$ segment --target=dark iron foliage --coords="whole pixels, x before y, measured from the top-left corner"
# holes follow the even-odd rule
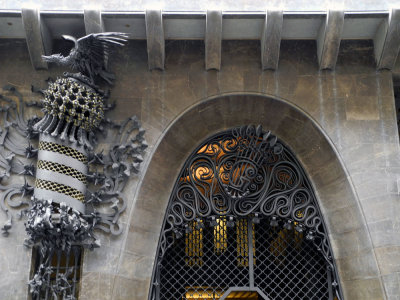
[[[100,241],[93,232],[97,229],[117,236],[123,231],[118,222],[121,213],[125,211],[127,205],[122,192],[132,174],[137,174],[147,145],[144,139],[145,132],[135,115],[118,124],[108,119],[105,114],[113,106],[108,103],[109,92],[100,91],[98,79],[102,79],[110,85],[115,77],[106,69],[112,46],[122,46],[126,41],[126,35],[121,33],[102,33],[89,35],[78,39],[66,36],[76,44],[68,56],[54,55],[43,58],[47,61],[61,64],[79,72],[74,74],[66,73],[55,81],[50,83],[47,90],[36,89],[44,96],[42,103],[34,102],[24,102],[21,95],[14,87],[6,86],[0,98],[0,207],[7,215],[8,219],[1,229],[5,237],[11,233],[14,216],[12,210],[19,209],[18,218],[27,217],[26,226],[28,237],[24,244],[28,246],[35,246],[37,250],[34,272],[29,283],[33,297],[37,299],[75,299],[78,285],[80,260],[83,246],[90,249],[100,247]],[[34,116],[25,121],[24,105],[41,108],[44,113],[43,117]],[[25,177],[25,184],[8,185],[8,179],[14,175],[21,175]],[[111,142],[100,147],[97,139],[108,134],[113,137]],[[34,187],[30,185],[30,178],[36,179]],[[36,157],[40,158],[35,168],[33,163]],[[75,187],[67,185],[75,181]],[[39,147],[35,147],[39,137]],[[48,155],[49,151],[53,154],[52,158]],[[46,176],[45,180],[39,176]]]
[[[170,201],[161,234],[150,300],[167,299],[192,299],[189,293],[213,293],[220,298],[231,287],[249,288],[256,287],[270,299],[342,299],[329,242],[322,217],[310,183],[300,164],[290,150],[270,132],[263,131],[261,127],[245,126],[215,135],[199,146],[187,160],[175,185]],[[221,230],[225,232],[221,243]],[[247,224],[243,230],[243,221]],[[224,250],[220,252],[222,242]]]

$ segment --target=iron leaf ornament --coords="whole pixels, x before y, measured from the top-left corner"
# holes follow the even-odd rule
[[[118,124],[106,118],[107,111],[113,107],[108,102],[109,93],[99,88],[111,85],[115,77],[106,67],[113,48],[126,44],[127,36],[123,33],[110,32],[88,35],[79,39],[68,36],[63,37],[74,42],[74,46],[67,57],[57,54],[42,57],[45,61],[68,67],[77,73],[65,73],[54,81],[49,81],[47,89],[40,91],[44,99],[40,102],[23,102],[22,96],[14,86],[5,86],[0,97],[0,207],[6,213],[8,218],[1,228],[3,235],[8,236],[11,232],[15,212],[19,210],[17,218],[26,217],[25,227],[28,237],[25,241],[25,246],[39,245],[43,254],[53,251],[70,251],[71,247],[78,245],[91,249],[101,246],[93,231],[97,229],[115,235],[121,234],[122,229],[118,223],[119,216],[126,208],[126,201],[122,192],[131,176],[138,173],[147,144],[144,138],[145,131],[135,115]],[[50,268],[48,259],[39,269],[30,283],[32,293],[36,295],[45,283],[43,270]],[[115,138],[107,150],[99,150],[97,138],[100,133],[104,135],[111,132]],[[32,116],[25,120],[24,105],[42,108],[44,117]],[[13,175],[24,176],[24,183],[10,184],[8,179]],[[52,290],[56,295],[61,286],[53,286]],[[29,181],[34,181],[34,185],[30,185]]]
[[[196,249],[203,249],[197,245],[188,247],[189,235],[196,228],[218,228],[210,231],[214,234],[213,240],[215,250],[215,236],[221,236],[221,232],[215,235],[221,227],[226,232],[230,227],[238,229],[242,221],[251,222],[251,225],[263,224],[272,230],[288,230],[302,236],[313,245],[323,258],[327,272],[332,280],[332,292],[338,299],[342,298],[328,236],[318,204],[310,182],[301,165],[288,147],[269,131],[264,131],[261,126],[247,125],[216,134],[197,147],[186,161],[176,182],[169,202],[159,243],[151,293],[151,299],[160,299],[160,278],[162,271],[168,279],[162,288],[165,294],[172,285],[171,290],[179,291],[178,279],[174,278],[169,269],[163,269],[163,260],[171,260],[174,245],[183,238],[183,247],[188,250],[185,257],[188,261],[194,257],[202,257],[206,247],[212,247],[204,241],[204,249],[195,254]],[[192,278],[206,278],[207,276],[193,276],[197,273],[186,272],[184,287],[192,283]],[[198,233],[200,238],[194,237],[195,242],[204,238],[207,233]],[[213,259],[209,257],[204,257],[204,266]],[[213,270],[202,270],[203,274],[212,274]],[[238,257],[242,254],[235,245]],[[261,264],[261,258],[257,257],[257,264]],[[180,268],[172,263],[171,268]],[[198,287],[205,286],[195,281]],[[220,225],[221,219],[227,225]],[[202,264],[195,266],[201,269]],[[229,265],[226,260],[222,264]],[[169,283],[174,279],[174,284]]]

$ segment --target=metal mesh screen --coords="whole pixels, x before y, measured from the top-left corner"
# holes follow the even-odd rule
[[[306,174],[292,152],[276,137],[259,126],[255,127],[250,125],[217,134],[199,146],[186,161],[172,193],[159,243],[158,255],[149,299],[234,299],[226,296],[232,291],[240,292],[245,290],[258,293],[261,298],[272,300],[315,299],[338,300],[342,298],[330,245],[318,204]]]
[[[247,248],[247,241],[238,243],[237,228],[226,227],[226,221],[222,220],[216,220],[217,225],[213,226],[208,225],[201,228],[194,226],[191,232],[186,233],[184,237],[175,240],[174,246],[168,250],[162,262],[160,270],[160,299],[170,300],[175,299],[219,299],[226,290],[231,286],[249,286],[249,276]],[[239,232],[239,235],[247,236],[247,228],[244,227],[245,232]]]
[[[332,299],[329,293],[330,285],[327,275],[327,266],[323,258],[311,241],[304,238],[302,233],[298,232],[294,229],[288,230],[279,225],[275,227],[270,226],[270,219],[262,219],[259,224],[252,224],[250,219],[245,218],[237,220],[231,227],[227,227],[226,219],[222,218],[205,227],[202,221],[200,225],[196,222],[188,226],[185,235],[179,239],[175,237],[174,245],[167,251],[161,265],[159,282],[160,286],[159,299],[183,299],[187,300],[196,299],[220,299],[229,287],[247,287],[256,286],[271,299],[287,300],[302,299]]]
[[[256,244],[256,257],[257,261],[254,265],[254,273],[255,285],[261,289],[270,299],[288,300],[313,299],[329,299],[329,284],[327,276],[327,265],[322,256],[313,243],[304,238],[303,234],[293,229],[289,230],[281,227],[282,226],[270,227],[268,220],[263,219],[255,228]]]
[[[58,250],[52,250],[42,253],[41,247],[34,247],[34,270],[33,274],[40,274],[40,279],[36,291],[32,293],[32,299],[35,300],[43,299],[50,300],[65,300],[63,299],[73,300],[78,298],[81,267],[82,247],[78,246],[72,246],[69,252]],[[42,280],[46,281],[46,284],[40,284],[41,279]]]

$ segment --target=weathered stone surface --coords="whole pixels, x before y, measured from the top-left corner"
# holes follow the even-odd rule
[[[108,274],[115,274],[117,270],[117,266],[119,258],[119,254],[120,250],[106,245],[102,244],[98,251],[87,251],[85,252],[83,268],[83,272],[97,273]],[[99,263],[100,260],[103,263]]]
[[[375,250],[378,260],[379,267],[382,274],[385,275],[391,274],[398,273],[400,272],[400,246],[391,246],[387,247],[380,247],[375,249]]]
[[[330,239],[333,250],[335,254],[335,258],[338,259],[355,256],[362,251],[370,251],[372,248],[372,244],[369,235],[369,233],[366,227],[361,227],[363,228],[358,228],[352,231],[342,233],[338,234],[330,234]]]
[[[363,121],[372,120],[379,120],[378,100],[376,96],[364,96],[366,95],[359,96],[355,95],[348,98],[346,102],[346,116],[347,120],[352,121],[358,121],[365,120]]]
[[[83,267],[81,299],[146,299],[161,227],[169,197],[176,179],[185,160],[200,142],[212,134],[234,126],[259,123],[279,136],[292,149],[310,177],[327,224],[346,299],[397,299],[400,243],[398,229],[400,222],[400,206],[397,191],[397,182],[400,164],[400,150],[396,125],[391,73],[386,71],[376,73],[371,43],[345,42],[341,45],[335,72],[319,72],[315,41],[282,41],[278,69],[274,72],[260,70],[260,46],[258,42],[242,41],[223,41],[222,46],[222,66],[220,72],[204,70],[204,43],[196,41],[175,41],[166,43],[165,71],[148,71],[146,43],[142,41],[132,41],[110,59],[110,68],[118,75],[110,98],[117,101],[117,109],[109,114],[112,119],[120,120],[135,113],[141,118],[149,145],[141,175],[132,179],[124,193],[130,203],[122,218],[126,229],[120,237],[110,238],[100,233],[102,248],[85,254]],[[26,282],[29,276],[30,252],[21,246],[25,235],[23,223],[15,221],[16,225],[8,239],[0,238],[1,299],[25,299],[27,295]],[[61,69],[53,67],[48,71],[34,71],[31,66],[26,44],[20,41],[0,41],[0,86],[10,83],[18,86],[27,99],[41,99],[37,96],[31,97],[30,84],[45,87],[44,79],[61,73]],[[221,98],[222,93],[235,93],[240,95]],[[283,100],[255,96],[269,95]],[[5,216],[0,213],[0,223],[5,222]],[[106,144],[112,137],[100,141]]]
[[[114,286],[115,276],[113,275],[101,272],[84,272],[81,281],[81,289],[79,295],[79,299],[85,300],[98,299],[104,300],[112,298],[112,293]]]
[[[374,254],[372,250],[363,251],[359,250],[356,254],[345,258],[340,258],[336,260],[337,266],[341,275],[341,277],[344,281],[351,280],[355,280],[366,279],[380,275],[376,262]]]
[[[394,219],[380,221],[376,222],[369,222],[369,228],[373,244],[376,247],[381,247],[395,245],[400,245],[400,237],[397,233],[399,232],[400,226],[399,222],[393,218]]]
[[[400,293],[400,280],[399,273],[393,273],[395,274],[386,275],[382,276],[383,281],[384,283],[386,295],[388,300],[395,300],[399,299]]]
[[[381,300],[386,298],[383,295],[384,291],[382,289],[381,283],[379,278],[370,278],[368,279],[358,280],[342,281],[342,284],[344,287],[345,292],[344,293],[345,299],[358,300]]]
[[[125,251],[121,254],[121,259],[118,272],[120,276],[127,278],[134,278],[135,272],[136,267],[139,260],[143,259],[143,256],[138,255]]]
[[[136,115],[139,119],[144,119],[142,118],[141,118],[142,108],[142,99],[140,98],[119,98],[113,97],[113,101],[115,101],[116,105],[114,109],[107,114],[108,117],[113,120],[118,121],[122,121],[134,115]]]
[[[359,205],[355,204],[353,205],[344,207],[327,213],[326,218],[326,222],[331,225],[330,228],[330,234],[340,234],[348,232],[362,228],[363,224],[363,217],[361,214]]]
[[[362,206],[365,213],[366,219],[369,224],[389,220],[396,220],[398,212],[400,207],[400,203],[398,203],[398,197],[399,196],[395,195],[382,194],[375,197],[370,197],[362,201]]]
[[[158,240],[159,236],[158,232],[154,232],[148,231],[137,226],[134,228],[130,228],[127,238],[125,248],[126,250],[139,255],[147,255],[155,257],[155,253]]]
[[[342,75],[373,74],[376,72],[376,65],[374,59],[373,53],[374,49],[373,44],[371,40],[366,40],[358,42],[355,42],[347,40],[341,40],[340,48],[335,71],[337,74]]]
[[[148,290],[147,288],[151,280],[137,280],[127,279],[123,277],[117,276],[116,275],[115,279],[113,292],[112,299],[129,300],[140,300],[147,299]]]
[[[349,183],[347,178],[343,178],[340,180],[338,180],[322,187],[316,191],[319,199],[324,199],[323,202],[324,204],[322,208],[326,214],[330,214],[330,213],[335,211],[352,205],[351,200],[354,196],[354,192],[351,185]],[[353,202],[354,205],[357,202]]]

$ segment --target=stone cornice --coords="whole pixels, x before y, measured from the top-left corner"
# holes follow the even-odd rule
[[[316,40],[320,50],[318,54],[321,69],[334,69],[336,60],[338,46],[341,40],[374,40],[375,55],[378,69],[393,69],[400,46],[400,9],[373,11],[330,10],[324,11],[284,11],[268,10],[235,12],[231,11],[219,11],[222,16],[222,27],[221,40],[260,40],[263,44],[264,52],[270,47],[280,50],[275,45],[279,44],[279,40]],[[26,38],[30,49],[40,49],[30,53],[35,66],[39,64],[37,57],[49,51],[52,40],[60,38],[63,33],[75,36],[82,36],[94,30],[87,27],[92,23],[88,22],[88,11],[48,11],[32,9],[23,9],[24,14],[17,10],[0,10],[0,38]],[[174,11],[160,11],[162,22],[158,22],[157,32],[163,32],[164,40],[212,40],[207,38],[207,11]],[[146,22],[146,11],[127,11],[119,12],[90,10],[91,15],[96,15],[105,31],[129,32],[130,39],[143,40],[150,40],[146,33],[146,28],[153,28],[151,22]],[[266,16],[272,11],[282,15],[281,26],[272,26],[276,23],[267,20]],[[278,65],[279,55],[276,52],[262,68],[276,69]],[[157,50],[157,54],[160,58],[164,55]],[[275,37],[269,39],[266,34]],[[263,53],[265,62],[267,53]],[[44,45],[38,47],[37,43]],[[25,25],[33,24],[33,27]]]

